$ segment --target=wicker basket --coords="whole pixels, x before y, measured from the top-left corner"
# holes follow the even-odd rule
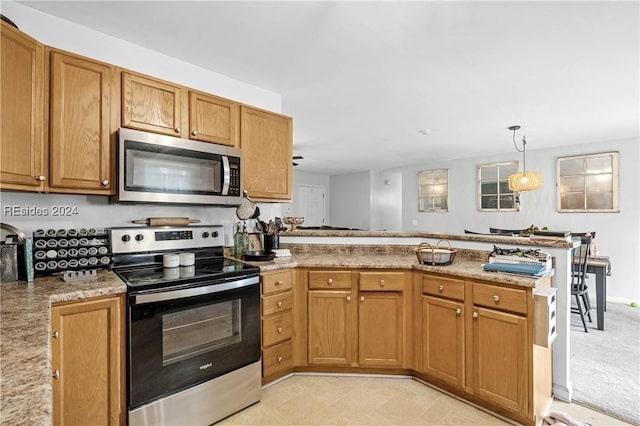
[[[439,240],[435,247],[425,242],[420,244],[415,251],[419,262],[426,265],[438,265],[443,266],[450,265],[454,260],[456,254],[456,250],[451,248],[450,242],[446,240]],[[448,244],[448,248],[442,248],[438,246],[444,242]]]

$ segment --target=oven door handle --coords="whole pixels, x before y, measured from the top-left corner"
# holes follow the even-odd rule
[[[132,297],[132,301],[134,305],[140,305],[162,301],[181,299],[191,297],[217,293],[258,284],[260,278],[256,276],[212,285],[178,290],[171,290],[146,294],[137,294]]]

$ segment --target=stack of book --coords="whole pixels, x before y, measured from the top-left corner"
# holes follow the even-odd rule
[[[489,263],[482,266],[484,271],[503,272],[541,277],[549,274],[552,269],[552,258],[548,253],[542,252],[538,252],[534,255],[530,254],[514,254],[510,255],[500,254],[494,254],[489,257]]]

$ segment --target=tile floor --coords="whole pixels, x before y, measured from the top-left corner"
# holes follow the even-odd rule
[[[302,375],[294,375],[264,389],[261,402],[221,421],[217,425],[508,425],[509,423],[410,378],[400,378],[356,376]],[[627,425],[625,423],[575,404],[554,403],[552,410],[567,412],[573,420],[587,422],[594,426]]]

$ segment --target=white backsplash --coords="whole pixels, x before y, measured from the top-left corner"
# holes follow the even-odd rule
[[[136,226],[130,221],[155,217],[187,217],[200,220],[202,224],[223,226],[225,234],[225,246],[233,246],[233,226],[238,220],[235,214],[235,206],[185,206],[165,204],[110,204],[108,197],[102,196],[70,195],[64,194],[43,194],[0,191],[1,222],[13,225],[30,236],[36,229],[98,228],[121,226]],[[259,203],[261,214],[260,219],[266,221],[281,215],[281,203]],[[254,221],[249,219],[247,223],[251,231]]]

